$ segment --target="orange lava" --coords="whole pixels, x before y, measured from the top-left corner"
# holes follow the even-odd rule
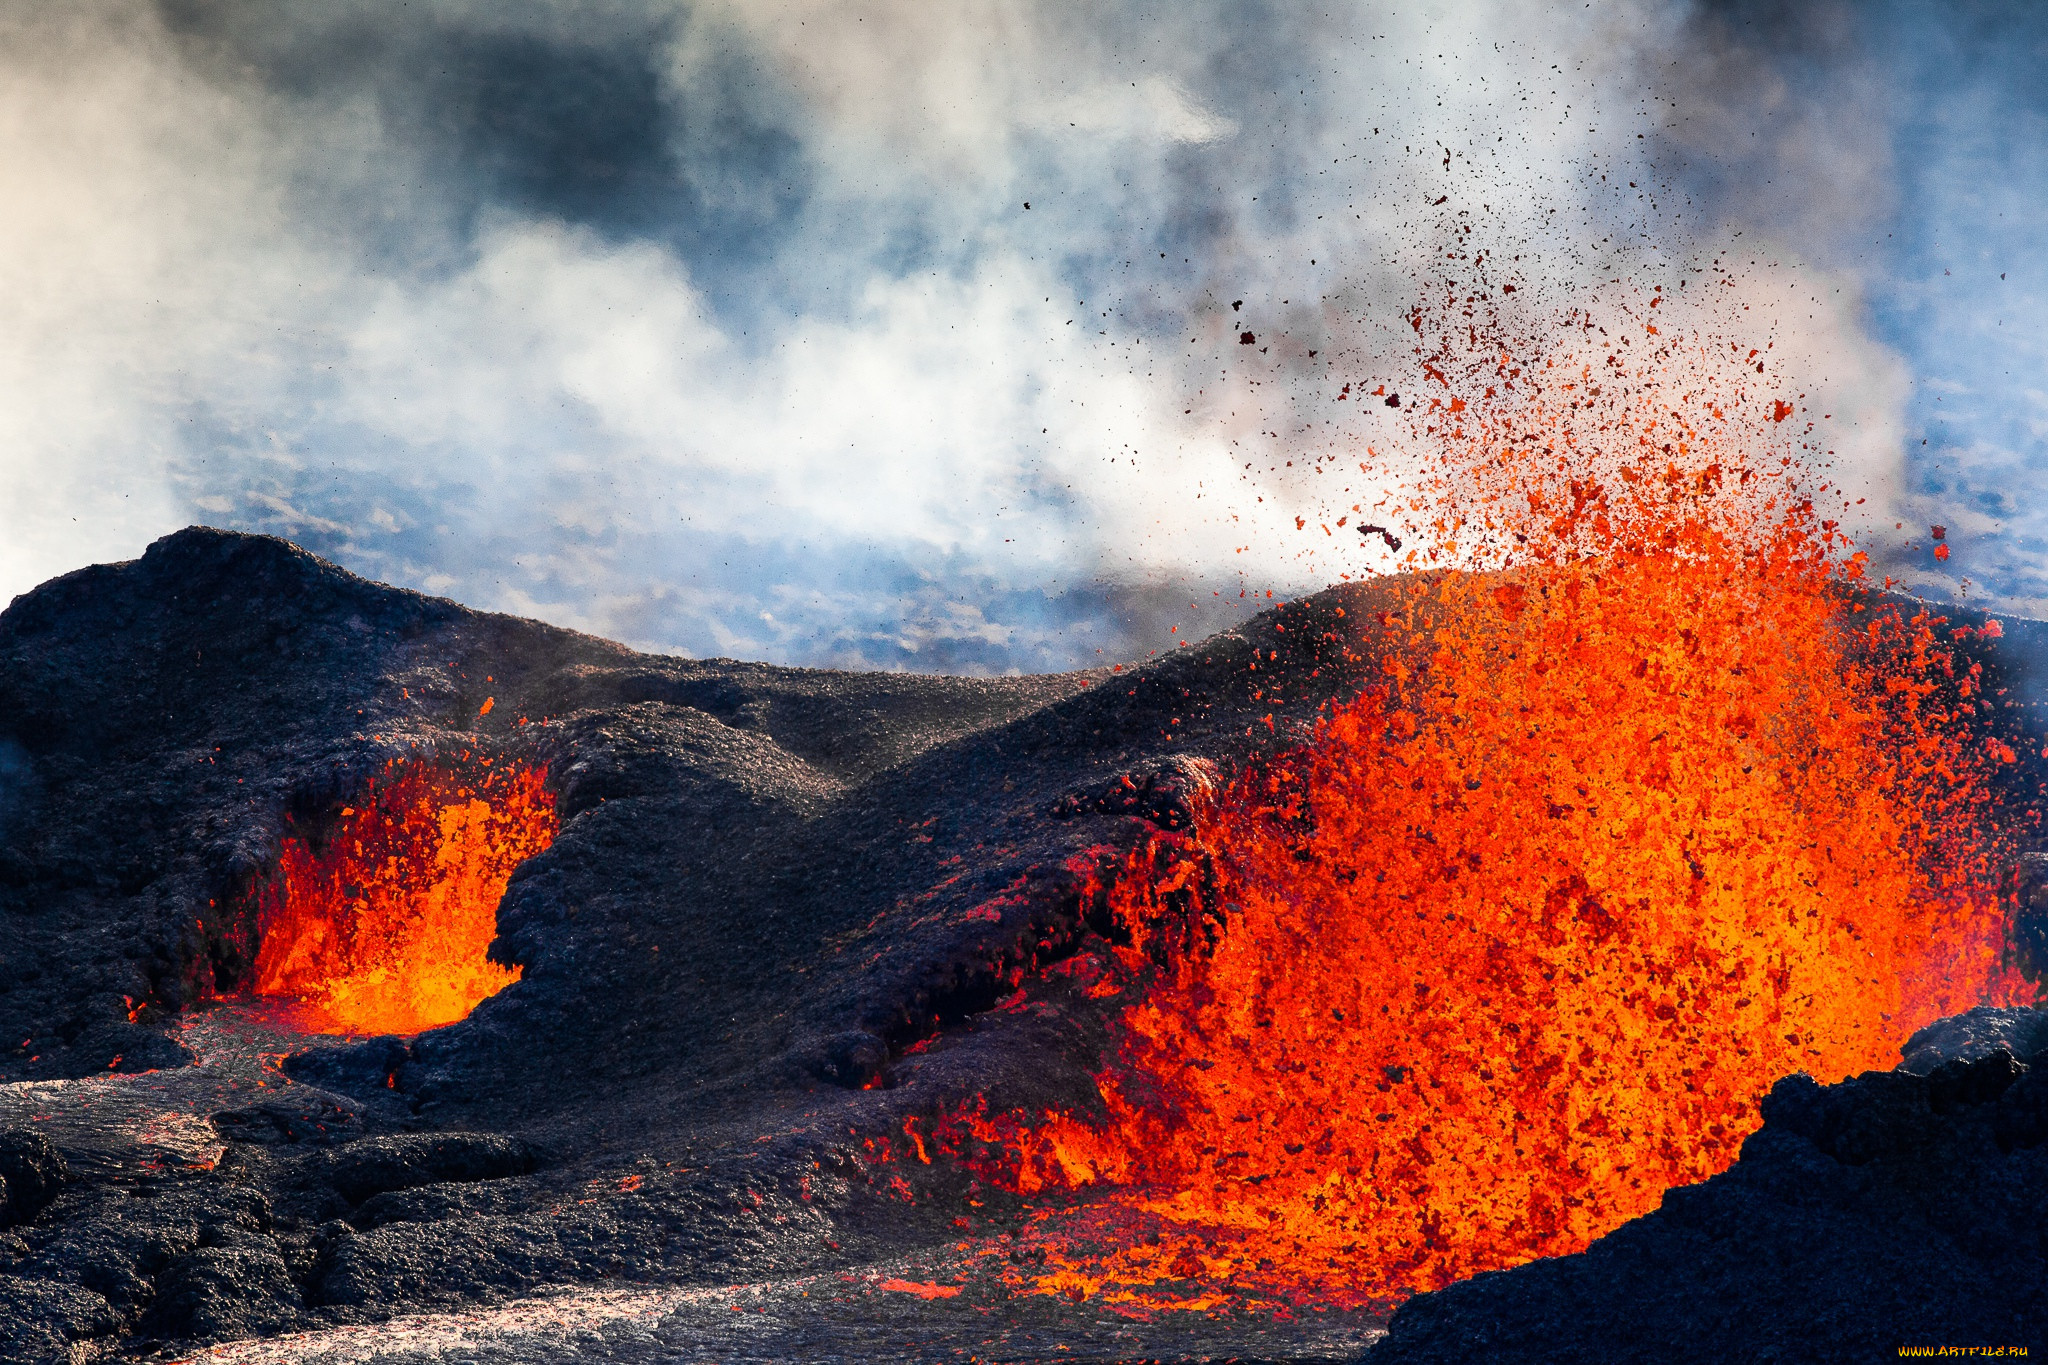
[[[878,1288],[885,1291],[909,1294],[927,1300],[955,1297],[962,1292],[962,1286],[940,1284],[928,1282],[913,1282],[893,1277],[881,1281]]]
[[[1862,586],[1863,559],[1815,506],[1827,490],[1780,435],[1784,407],[1726,341],[1679,341],[1620,306],[1602,320],[1633,345],[1573,325],[1569,340],[1513,354],[1461,320],[1436,340],[1417,313],[1419,384],[1405,515],[1429,572],[1380,584],[1389,606],[1347,643],[1380,682],[1321,719],[1313,741],[1239,777],[1184,836],[1163,835],[1131,858],[1108,895],[1135,942],[1115,954],[1133,991],[1097,1113],[977,1116],[968,1123],[1022,1193],[1094,1187],[1128,1216],[1129,1244],[1075,1238],[1018,1284],[1077,1297],[1201,1307],[1208,1287],[1343,1306],[1383,1304],[1487,1270],[1572,1251],[1732,1163],[1774,1081],[1799,1070],[1825,1081],[1896,1064],[1902,1039],[1934,1017],[2030,990],[2006,965],[1985,774],[2012,751],[1979,734],[1975,674],[1952,657],[1940,618],[1888,609]],[[1220,932],[1191,937],[1178,891]]]
[[[514,867],[550,845],[558,829],[553,800],[540,769],[486,762],[394,761],[355,806],[346,807],[323,836],[285,839],[276,872],[257,888],[258,950],[251,993],[282,1002],[295,1025],[311,1033],[411,1034],[464,1018],[482,1001],[519,978],[519,971],[487,960],[499,903]]]

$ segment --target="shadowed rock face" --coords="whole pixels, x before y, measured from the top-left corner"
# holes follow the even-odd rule
[[[1799,1075],[1781,1081],[1763,1103],[1765,1126],[1747,1140],[1737,1165],[1702,1184],[1668,1191],[1661,1208],[1598,1241],[1584,1253],[1489,1274],[1410,1301],[1396,1312],[1374,1362],[1669,1360],[1674,1361],[1896,1359],[1899,1346],[2042,1346],[2048,1323],[2048,1051],[2023,1064],[2004,1050],[1964,1048],[1926,1074],[1874,1071],[1827,1088]]]
[[[993,1011],[1015,980],[1085,946],[1099,924],[1087,874],[1153,829],[1182,827],[1201,789],[1255,754],[1305,738],[1318,708],[1378,675],[1373,613],[1396,589],[1356,584],[1275,611],[1141,668],[1010,680],[866,675],[644,656],[605,641],[364,582],[281,541],[194,528],[158,542],[137,562],[82,570],[20,597],[0,619],[0,1080],[111,1088],[136,1071],[171,1091],[202,1071],[173,1034],[247,979],[255,944],[248,892],[289,828],[328,819],[394,756],[458,750],[545,764],[564,824],[554,846],[518,869],[502,903],[493,954],[525,975],[459,1025],[299,1054],[264,1085],[208,1109],[214,1165],[84,1145],[16,1182],[11,1166],[0,1236],[0,1360],[63,1359],[111,1344],[194,1343],[489,1302],[559,1284],[713,1285],[844,1268],[948,1245],[964,1206],[991,1232],[1016,1210],[945,1164],[873,1168],[865,1140],[977,1097],[996,1107],[1095,1104],[1105,1006],[1048,984],[1049,1010]],[[1972,1173],[2037,1160],[2029,1087],[1928,1117]],[[1804,1238],[1891,1216],[1871,1161],[1826,1211],[1752,1200],[1736,1221]],[[1197,1329],[1169,1322],[1142,1348],[1037,1302],[1002,1311],[1043,1334],[1013,1339],[1020,1355],[1066,1340],[1124,1341],[1103,1354],[1193,1353]],[[1724,1175],[1790,1190],[1835,1159],[1775,1115],[1756,1151],[1811,1151],[1792,1175]],[[1426,1352],[1429,1322],[1455,1322],[1460,1287],[1409,1311],[1402,1350]],[[1260,1354],[1329,1355],[1309,1322]],[[896,1341],[885,1314],[845,1326],[861,1341]],[[1687,1232],[1686,1256],[1707,1256],[1716,1234]],[[963,1340],[989,1326],[961,1307]]]
[[[45,1137],[30,1130],[0,1134],[0,1227],[32,1221],[54,1198],[71,1174],[62,1155]]]

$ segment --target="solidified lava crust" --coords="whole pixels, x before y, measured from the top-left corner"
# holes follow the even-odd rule
[[[1334,647],[1337,620],[1368,621],[1383,584],[1336,588],[1138,668],[1008,680],[869,675],[645,656],[603,640],[368,583],[278,540],[193,528],[156,542],[139,561],[84,569],[23,595],[0,618],[0,1246],[0,1359],[154,1352],[429,1313],[507,1311],[541,1291],[660,1291],[675,1355],[727,1341],[746,1312],[774,1319],[757,1358],[888,1352],[946,1358],[1237,1356],[1343,1359],[1378,1335],[1372,1314],[1125,1314],[1044,1297],[1001,1303],[965,1245],[1025,1247],[1035,1210],[923,1142],[963,1108],[1088,1111],[1114,1012],[1077,969],[1109,933],[1099,878],[1153,833],[1185,828],[1206,783],[1307,736],[1321,706],[1354,696],[1379,663],[1371,637]],[[1565,1303],[1600,1304],[1601,1258],[1640,1247],[1626,1292],[1658,1305],[1697,1282],[1730,1323],[1766,1293],[1759,1272],[1821,1229],[1889,1249],[1860,1264],[1875,1305],[1930,1263],[1953,1285],[1970,1263],[2040,1278],[2040,1246],[1999,1250],[2045,1207],[2032,1055],[2009,1021],[1920,1043],[1928,1077],[1780,1086],[1741,1163],[1575,1256],[1487,1276],[1414,1301],[1395,1319],[1392,1358],[1449,1359],[1481,1339],[1537,1356]],[[520,977],[457,1023],[407,1037],[315,1040],[236,1021],[259,950],[253,893],[294,831],[330,823],[389,763],[441,755],[544,769],[561,832],[510,875],[489,956]],[[1931,1330],[1991,1301],[1989,1289],[1912,1319]],[[1861,1165],[1844,1158],[1871,1105],[1882,1135]],[[1812,1263],[1783,1280],[1823,1299],[1836,1271]],[[1988,1027],[2008,1060],[1937,1071],[1951,1056],[1978,1057]],[[2039,632],[2009,621],[2007,658],[2040,653]],[[2038,1324],[2038,1288],[1998,1300]]]

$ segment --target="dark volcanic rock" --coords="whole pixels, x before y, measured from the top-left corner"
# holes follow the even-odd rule
[[[394,1086],[395,1077],[411,1055],[408,1045],[398,1037],[384,1036],[345,1046],[304,1050],[287,1057],[281,1066],[288,1075],[305,1083],[359,1097],[376,1097]]]
[[[1086,814],[1134,814],[1162,829],[1186,829],[1193,825],[1197,807],[1217,790],[1221,777],[1214,763],[1184,755],[1172,755],[1080,792],[1069,793],[1053,804],[1048,813],[1057,818],[1067,819]]]
[[[792,1049],[791,1057],[806,1075],[848,1089],[867,1088],[884,1079],[890,1055],[889,1047],[881,1037],[869,1032],[853,1030],[838,1033]]]
[[[1965,1056],[1933,1064],[1930,1074],[1872,1072],[1827,1088],[1799,1075],[1781,1081],[1763,1103],[1764,1126],[1748,1139],[1735,1166],[1702,1184],[1668,1191],[1659,1210],[1625,1225],[1581,1253],[1490,1274],[1411,1300],[1394,1315],[1385,1341],[1371,1353],[1376,1365],[1484,1360],[1546,1362],[1896,1359],[1899,1346],[2042,1346],[2048,1342],[2048,1150],[2042,1144],[2043,1072],[2021,1065],[2004,1049],[1983,1053],[1964,1046]],[[1936,1056],[1922,1035],[1915,1038],[1923,1062]],[[1966,1045],[1972,1030],[1951,1030]]]
[[[113,1333],[121,1324],[120,1316],[105,1298],[77,1284],[41,1278],[25,1278],[0,1275],[0,1358],[17,1365],[71,1365],[88,1349],[91,1339]]]
[[[27,1128],[0,1133],[0,1227],[31,1220],[56,1197],[69,1172],[63,1157],[45,1137]]]
[[[239,1109],[216,1112],[209,1121],[225,1141],[271,1145],[307,1144],[324,1145],[351,1141],[364,1135],[365,1129],[362,1114],[333,1099],[322,1097],[315,1092]]]
[[[34,1321],[0,1327],[0,1343],[14,1353],[0,1355],[8,1361],[74,1360],[74,1345],[124,1328],[181,1336],[216,1335],[257,1314],[271,1327],[290,1321],[276,1305],[297,1301],[267,1265],[280,1254],[272,1240],[270,1203],[259,1192],[209,1172],[172,1180],[152,1175],[127,1180],[73,1181],[27,1230],[30,1254],[0,1278],[0,1325],[14,1312],[33,1312]],[[204,1252],[234,1250],[234,1256],[209,1256]]]
[[[444,1181],[482,1181],[528,1174],[539,1165],[538,1155],[528,1143],[499,1134],[438,1133],[364,1139],[326,1155],[325,1181],[352,1204],[359,1204],[373,1195]]]
[[[271,1238],[230,1228],[211,1232],[210,1241],[171,1262],[158,1277],[158,1295],[148,1321],[154,1332],[171,1339],[202,1340],[240,1337],[286,1329],[298,1323],[302,1303],[276,1242]]]
[[[1922,1076],[1951,1061],[1976,1059],[2000,1050],[2022,1058],[2048,1050],[2048,1013],[2037,1009],[1982,1006],[1928,1025],[1914,1033],[1903,1047],[1902,1069]]]

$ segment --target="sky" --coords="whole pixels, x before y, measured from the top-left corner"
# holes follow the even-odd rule
[[[1824,411],[1845,484],[1868,494],[1862,544],[1914,590],[2048,616],[2048,16],[2031,4],[1508,3],[1364,4],[534,0],[514,6],[470,0],[0,0],[0,600],[193,523],[279,534],[366,576],[679,654],[934,672],[1043,671],[1150,655],[1282,596],[1391,566],[1381,549],[1301,536],[1293,521],[1334,497],[1324,461],[1362,436],[1332,406],[1338,382],[1392,371],[1427,263],[1468,226],[1551,301],[1719,270],[1732,320],[1771,345],[1785,384]],[[1927,525],[1945,524],[1954,558],[1933,560]]]

